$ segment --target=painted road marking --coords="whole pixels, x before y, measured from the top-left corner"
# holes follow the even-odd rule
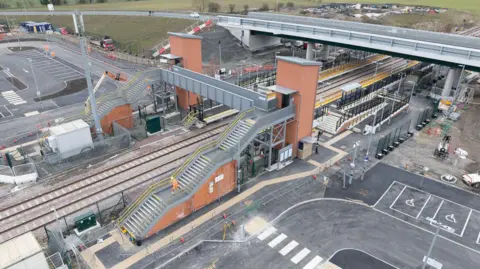
[[[265,239],[276,231],[276,228],[272,227],[269,227],[269,228],[259,235],[257,238],[263,241]]]
[[[299,243],[294,240],[293,240],[288,244],[285,247],[279,251],[279,253],[283,256],[287,255],[290,251],[292,251],[295,247],[299,245]]]
[[[10,103],[16,105],[17,105],[23,104],[28,103],[20,97],[20,96],[13,91],[4,91],[6,92],[2,92],[2,96]]]
[[[396,181],[392,182],[388,188],[376,202],[373,207],[376,207],[379,202],[383,199],[385,195],[389,192],[391,188],[395,183],[395,182]]]
[[[26,118],[27,117],[28,117],[40,114],[38,111],[31,111],[33,112],[29,112],[24,114]]]
[[[432,195],[429,195],[429,196],[423,206],[418,214],[417,213],[416,219],[418,219],[423,211],[425,207],[429,201]]]
[[[390,206],[391,210],[392,208],[400,197],[406,188],[408,186],[404,185],[404,187],[401,192],[400,192],[396,198]]]
[[[295,264],[297,264],[311,252],[309,249],[305,248],[303,249],[292,258],[291,261]]]
[[[463,235],[468,224],[470,220],[471,215],[473,210],[471,208],[470,210],[464,226],[463,228],[460,236],[464,237],[463,236]]]
[[[320,256],[315,256],[308,264],[303,267],[303,269],[313,269],[319,264],[322,262],[323,258],[319,257]]]
[[[280,243],[287,238],[287,234],[286,236],[284,233],[282,233],[270,242],[267,244],[272,248],[273,248],[279,244]]]

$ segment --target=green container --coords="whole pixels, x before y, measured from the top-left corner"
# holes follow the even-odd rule
[[[78,216],[74,218],[75,224],[75,228],[77,228],[78,232],[81,232],[96,225],[96,217],[94,213],[92,212],[88,212],[88,213]]]
[[[147,132],[149,132],[151,134],[159,132],[161,129],[160,121],[160,117],[158,116],[147,116],[146,121],[146,126]]]

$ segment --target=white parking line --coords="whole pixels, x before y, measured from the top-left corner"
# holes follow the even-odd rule
[[[444,200],[442,200],[435,213],[433,217],[431,218],[434,219],[435,219],[440,209],[443,204]]]
[[[480,231],[477,237],[476,244],[480,244],[479,239],[480,241]]]
[[[309,249],[305,248],[303,249],[292,258],[291,261],[295,264],[297,264],[311,252]]]
[[[274,239],[270,242],[267,244],[272,248],[273,248],[279,244],[280,243],[287,238],[287,237],[288,236],[283,233],[279,235]]]
[[[374,207],[381,201],[386,194],[387,193],[388,193],[391,188],[395,183],[395,181],[393,181],[387,189],[377,201],[373,206]]]
[[[416,218],[417,220],[423,211],[425,207],[429,201],[432,195],[429,195],[429,196],[424,204],[421,209],[419,213],[417,214]]]
[[[469,222],[469,220],[471,216],[473,210],[471,208],[469,212],[469,213],[463,228],[461,233],[460,236],[463,237],[464,232]]]
[[[303,267],[303,269],[313,269],[319,264],[322,262],[323,258],[319,257],[320,256],[315,256],[308,264]]]
[[[269,228],[259,235],[257,238],[263,241],[265,239],[276,231],[276,228],[272,227],[269,227]]]
[[[279,253],[283,256],[287,255],[290,251],[292,251],[295,247],[299,245],[299,243],[294,240],[293,240],[288,244],[285,247],[279,251]]]
[[[13,116],[13,114],[6,106],[5,104],[4,107],[10,114],[10,116]]]
[[[404,190],[405,190],[407,186],[405,184],[404,187],[401,192],[400,192],[396,198],[390,206],[390,209],[394,209],[392,207],[397,201],[402,194]]]

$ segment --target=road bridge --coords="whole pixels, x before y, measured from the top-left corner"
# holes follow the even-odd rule
[[[255,37],[270,36],[268,43],[273,43],[270,37],[294,39],[345,47],[361,50],[370,51],[427,62],[456,67],[460,66],[470,70],[480,71],[480,40],[472,37],[402,28],[343,21],[275,14],[259,13],[249,13],[249,17],[218,16],[217,24],[230,29],[243,30],[241,36]]]

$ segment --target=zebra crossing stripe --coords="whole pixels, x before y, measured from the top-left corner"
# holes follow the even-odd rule
[[[272,227],[269,227],[269,228],[259,235],[257,238],[263,241],[265,239],[276,231],[276,228]]]
[[[297,264],[311,252],[309,249],[305,248],[303,249],[292,258],[291,261],[295,264]]]
[[[287,238],[287,234],[286,236],[284,233],[282,233],[270,242],[267,244],[272,248],[273,248],[283,241],[283,240]]]
[[[6,92],[2,92],[2,96],[10,103],[16,105],[17,105],[23,104],[28,103],[20,97],[20,96],[13,91],[4,91]]]
[[[299,243],[294,240],[293,240],[288,244],[285,247],[279,251],[279,253],[283,256],[287,255],[290,251],[292,251],[295,247],[299,245]]]
[[[323,258],[319,257],[320,256],[315,256],[308,264],[303,267],[303,269],[313,269],[319,264],[322,262]]]

